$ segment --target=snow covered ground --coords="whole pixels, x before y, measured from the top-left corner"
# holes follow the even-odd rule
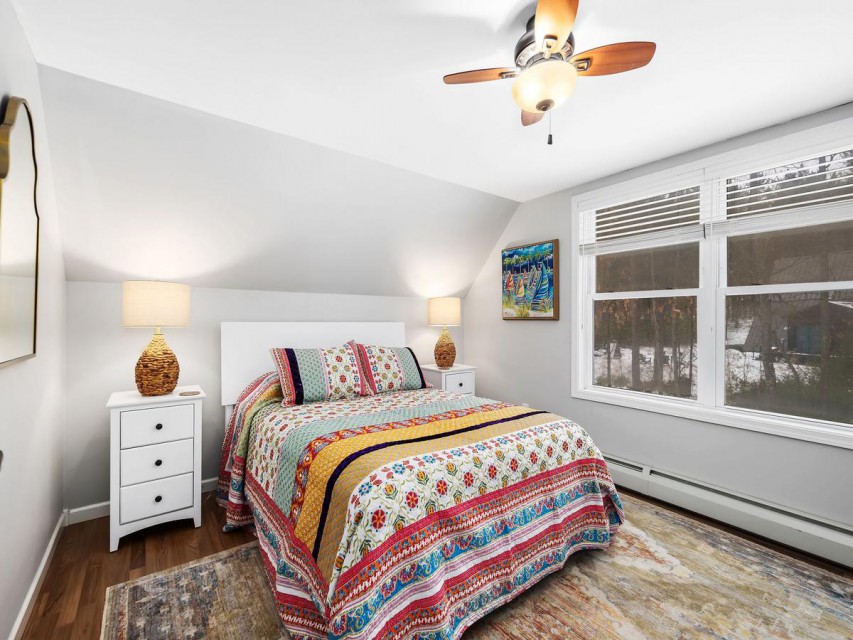
[[[758,353],[744,353],[736,349],[727,349],[725,363],[726,377],[728,385],[754,384],[764,379],[764,367]],[[621,348],[620,358],[611,352],[611,378],[615,388],[630,388],[633,353],[630,348]],[[777,381],[783,381],[797,377],[804,382],[820,374],[819,367],[809,365],[775,362],[774,367]],[[654,372],[654,347],[644,347],[640,349],[641,362],[640,366],[641,378],[644,383],[652,384]],[[607,364],[606,351],[603,347],[594,353],[594,381],[600,385],[607,386]],[[663,369],[663,378],[665,384],[673,381],[672,348],[664,348],[665,362]],[[682,349],[681,354],[681,378],[688,378],[687,361],[689,357],[689,350]],[[696,349],[694,349],[694,363],[692,396],[695,397],[697,377],[695,366]],[[611,348],[615,351],[615,343]]]
[[[743,353],[734,349],[726,349],[726,376],[727,382],[756,383],[764,379],[764,363],[758,358],[759,354],[750,352]],[[790,378],[798,378],[804,381],[820,375],[820,368],[815,366],[799,364],[791,364],[784,362],[774,362],[774,368],[777,381],[784,381]]]
[[[623,388],[629,388],[631,383],[633,354],[631,348],[621,348],[621,352],[616,352],[616,345],[614,342],[611,346],[611,377],[614,387]],[[641,380],[645,383],[651,384],[654,376],[654,347],[644,346],[640,348],[640,366]],[[607,360],[606,349],[602,348],[594,352],[594,379],[597,384],[607,386]],[[672,348],[666,346],[663,350],[664,355],[663,378],[663,383],[670,383],[674,381],[674,368],[672,364]],[[680,349],[681,379],[689,378],[688,360],[690,355],[687,347]],[[694,349],[694,354],[693,386],[691,395],[695,397],[697,380],[696,376],[695,361],[698,350]]]
[[[752,321],[735,324],[729,323],[726,330],[726,343],[734,345],[743,345],[746,341],[752,325]]]

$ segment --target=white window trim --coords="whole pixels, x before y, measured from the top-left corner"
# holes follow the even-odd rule
[[[844,429],[849,432],[850,428],[840,427],[834,423],[804,418],[793,419],[789,416],[752,410],[729,407],[714,407],[696,404],[695,401],[676,398],[671,398],[638,392],[597,387],[584,389],[576,388],[573,381],[572,397],[581,399],[626,407],[709,423],[716,425],[737,428],[853,450],[853,434],[845,433]]]
[[[595,294],[594,258],[584,259],[580,255],[582,212],[628,200],[641,198],[699,183],[702,197],[711,199],[708,211],[721,211],[720,195],[714,187],[718,180],[763,166],[775,166],[824,153],[829,149],[850,148],[853,144],[853,118],[732,152],[728,152],[683,166],[575,196],[572,200],[573,225],[571,294],[573,331],[572,344],[571,396],[576,398],[661,413],[723,426],[743,429],[853,450],[853,425],[724,406],[724,380],[722,375],[725,359],[725,332],[715,332],[715,327],[725,326],[725,296],[734,294],[841,289],[853,288],[852,282],[814,283],[752,287],[726,287],[725,243],[716,238],[700,243],[700,289],[605,294]],[[697,401],[592,385],[592,368],[586,356],[592,353],[593,299],[664,296],[697,295],[697,349],[699,354],[713,353],[715,357],[700,359],[697,369]],[[823,223],[851,219],[851,214],[838,208],[822,210],[816,215]],[[731,231],[733,235],[758,232],[763,228],[776,228],[772,221],[751,222]]]

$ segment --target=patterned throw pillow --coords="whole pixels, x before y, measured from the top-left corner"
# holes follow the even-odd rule
[[[391,347],[356,344],[357,350],[365,376],[367,384],[373,394],[404,390],[422,389],[427,387],[416,357],[411,349],[407,347]]]
[[[365,379],[354,343],[348,343],[342,346],[324,349],[308,349],[274,348],[270,350],[279,374],[283,398],[282,406],[290,406],[322,401],[351,399],[364,395],[373,395]]]

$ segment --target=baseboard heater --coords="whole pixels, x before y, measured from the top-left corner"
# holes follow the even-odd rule
[[[617,485],[636,491],[813,554],[853,568],[853,528],[840,523],[801,512],[689,478],[644,464],[605,454],[604,458]]]
[[[607,455],[603,456],[609,466],[616,466],[620,467],[642,474],[644,470],[643,466]]]

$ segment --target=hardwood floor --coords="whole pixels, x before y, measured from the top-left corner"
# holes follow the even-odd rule
[[[191,520],[168,523],[137,532],[122,538],[119,548],[114,554],[109,552],[109,518],[102,518],[68,526],[63,530],[53,559],[38,596],[23,637],[41,640],[66,638],[80,640],[99,637],[104,598],[107,587],[210,555],[254,540],[253,534],[245,531],[223,533],[224,513],[215,501],[215,493],[202,494],[202,527],[195,529]]]
[[[103,518],[69,526],[64,529],[23,637],[44,640],[55,638],[80,640],[99,638],[103,604],[107,587],[216,553],[254,540],[254,535],[245,531],[223,533],[224,515],[211,492],[202,495],[202,527],[194,529],[190,520],[165,524],[132,534],[122,539],[119,549],[114,553],[108,552],[109,519]],[[624,492],[678,511],[690,517],[774,549],[789,556],[851,578],[853,571],[827,561],[717,522],[696,514],[621,488]]]

